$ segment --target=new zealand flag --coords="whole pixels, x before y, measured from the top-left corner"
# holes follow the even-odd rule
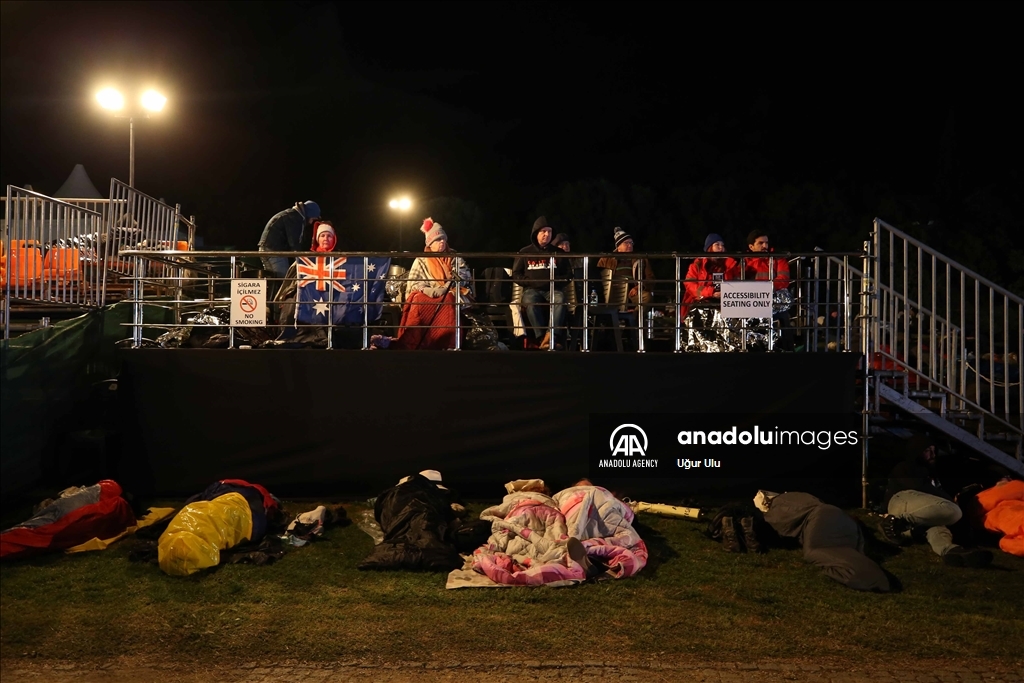
[[[366,320],[375,321],[381,315],[381,304],[385,291],[385,283],[390,264],[390,257],[333,257],[319,256],[314,258],[298,257],[296,263],[297,282],[296,309],[296,324],[327,324],[329,319],[335,324],[361,324],[364,320],[364,302],[366,302]]]

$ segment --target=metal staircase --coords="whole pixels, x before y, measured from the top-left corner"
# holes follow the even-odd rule
[[[1024,300],[878,219],[874,220],[872,239],[866,243],[863,270],[850,268],[852,277],[861,280],[860,323],[861,348],[868,362],[864,392],[865,432],[869,418],[877,416],[892,405],[976,452],[1023,476],[1022,445],[1024,441],[1024,386],[1021,382],[1020,361],[1024,354]]]

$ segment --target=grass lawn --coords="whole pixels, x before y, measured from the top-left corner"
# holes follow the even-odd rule
[[[704,525],[640,514],[637,525],[651,552],[649,565],[636,578],[558,589],[493,589],[446,591],[444,573],[363,573],[355,567],[372,549],[372,539],[356,526],[329,529],[322,540],[293,551],[271,566],[229,565],[188,578],[167,577],[155,565],[130,563],[127,554],[140,541],[129,538],[102,552],[50,556],[0,566],[0,648],[4,659],[26,657],[87,662],[127,655],[215,663],[277,660],[399,662],[403,661],[584,660],[700,660],[743,661],[779,658],[875,661],[929,659],[1021,661],[1024,638],[1024,559],[997,552],[993,566],[984,570],[948,568],[922,544],[875,557],[904,584],[902,592],[886,595],[864,594],[842,587],[802,560],[800,550],[774,550],[764,555],[730,555],[702,535]],[[315,503],[286,503],[290,514],[312,508]],[[347,506],[352,518],[365,508],[355,504]]]

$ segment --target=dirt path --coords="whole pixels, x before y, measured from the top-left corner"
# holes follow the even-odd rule
[[[513,678],[519,683],[550,681],[573,681],[579,683],[641,682],[646,683],[763,683],[789,681],[814,683],[1024,683],[1024,663],[979,664],[950,661],[924,661],[891,663],[816,663],[785,661],[750,663],[694,662],[666,662],[642,665],[595,661],[589,662],[529,661],[493,663],[463,662],[408,662],[374,665],[358,662],[319,663],[315,664],[295,662],[267,663],[250,662],[231,666],[197,667],[135,658],[99,663],[82,664],[15,658],[0,659],[0,678],[5,683],[32,681],[51,683],[144,683],[149,681],[163,683],[339,683],[351,681],[377,681],[381,683],[427,683],[437,681],[451,683]]]

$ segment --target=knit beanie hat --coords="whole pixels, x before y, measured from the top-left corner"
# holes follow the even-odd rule
[[[551,241],[551,245],[556,247],[563,242],[570,242],[569,236],[565,233],[558,233]]]
[[[318,240],[319,237],[322,232],[328,232],[336,237],[336,232],[331,223],[324,221],[315,224],[315,233],[314,238]]]
[[[620,245],[627,240],[633,240],[632,236],[627,233],[620,227],[614,227],[614,248],[616,248]]]
[[[713,244],[720,241],[724,243],[724,239],[719,235],[715,233],[710,233],[707,237],[704,243],[704,247],[703,251],[708,252]]]
[[[317,203],[308,200],[302,204],[303,208],[303,212],[306,219],[310,219],[319,218],[321,215],[321,210]]]
[[[433,243],[441,239],[448,240],[447,235],[440,223],[435,223],[432,219],[428,217],[424,221],[420,229],[425,235],[425,246],[429,246]]]

